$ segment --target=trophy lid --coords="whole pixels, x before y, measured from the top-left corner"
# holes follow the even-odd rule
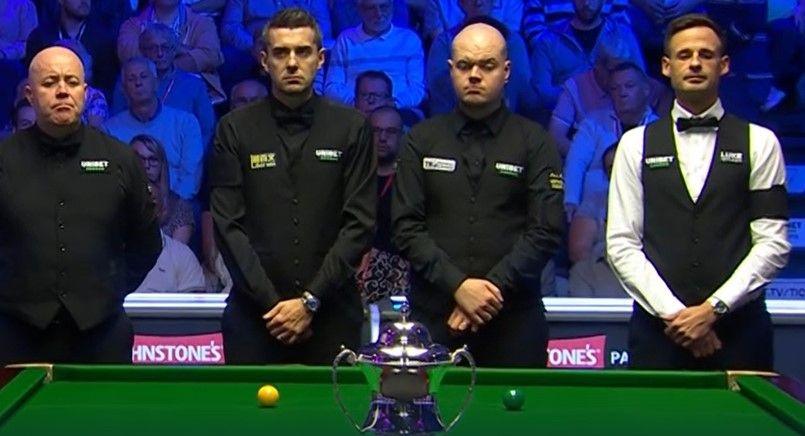
[[[408,320],[409,308],[406,302],[401,309],[402,316],[400,320],[382,324],[378,340],[374,343],[368,344],[361,348],[356,361],[379,366],[410,367],[436,366],[450,363],[451,359],[449,350],[443,345],[434,343],[426,327],[421,323]]]

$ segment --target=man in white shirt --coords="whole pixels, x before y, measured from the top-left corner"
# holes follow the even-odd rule
[[[763,288],[786,263],[790,245],[787,240],[787,212],[784,161],[778,140],[771,131],[725,113],[718,96],[719,78],[729,72],[729,58],[725,52],[724,34],[714,22],[702,15],[686,15],[672,21],[668,27],[662,63],[663,74],[670,78],[676,97],[671,114],[645,127],[639,127],[624,134],[617,151],[610,188],[606,255],[628,293],[636,300],[630,326],[630,357],[632,367],[678,369],[744,369],[771,370],[773,358],[771,321],[765,306]]]

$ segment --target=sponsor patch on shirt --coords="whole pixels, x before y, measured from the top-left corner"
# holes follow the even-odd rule
[[[563,175],[560,173],[551,171],[548,175],[548,181],[551,189],[555,190],[560,191],[564,190],[564,186]]]
[[[451,172],[455,171],[456,165],[456,161],[452,159],[447,159],[432,157],[425,157],[422,164],[424,170],[429,171],[434,171]]]
[[[262,153],[258,154],[250,154],[250,168],[253,170],[268,168],[272,167],[276,167],[275,153]]]
[[[501,162],[497,162],[495,165],[496,172],[500,175],[511,177],[518,177],[522,174],[524,170],[523,166],[507,163]]]
[[[334,149],[318,149],[314,151],[316,156],[320,161],[329,162],[336,162],[340,160],[342,153],[342,151]]]
[[[645,163],[650,169],[665,168],[669,167],[674,161],[674,156],[654,156],[645,158]]]
[[[84,173],[106,173],[109,165],[109,160],[82,160],[80,163],[81,168]]]
[[[741,152],[724,151],[720,151],[719,157],[721,162],[728,163],[732,163],[739,164],[743,162],[743,153]]]

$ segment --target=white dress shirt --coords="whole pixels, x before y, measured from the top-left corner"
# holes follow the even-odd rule
[[[686,307],[672,292],[643,251],[643,189],[641,178],[644,133],[645,127],[641,126],[626,132],[620,141],[615,157],[609,193],[606,238],[608,260],[628,293],[649,313],[664,318],[673,316]],[[779,219],[761,218],[750,222],[751,249],[728,279],[717,289],[713,289],[711,295],[724,303],[732,310],[759,296],[761,290],[787,262],[790,245],[787,238],[787,220]],[[698,201],[708,175],[716,143],[717,128],[698,128],[680,132],[674,127],[675,144],[679,165],[688,193],[694,202]],[[749,134],[750,175],[749,190],[763,190],[785,183],[785,168],[780,143],[772,131],[750,123]],[[725,114],[721,102],[717,102],[698,117],[714,116],[719,119]],[[674,123],[678,118],[694,116],[675,101],[671,113]]]

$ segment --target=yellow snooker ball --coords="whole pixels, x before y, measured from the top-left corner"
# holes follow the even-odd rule
[[[263,407],[271,407],[275,406],[279,400],[279,392],[274,386],[270,385],[264,385],[258,390],[257,397],[259,405]]]

